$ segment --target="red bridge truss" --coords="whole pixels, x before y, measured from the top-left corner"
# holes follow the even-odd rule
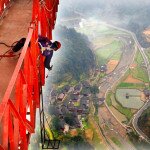
[[[32,20],[31,23],[26,41],[14,71],[6,91],[1,103],[0,104],[0,150],[17,150],[19,146],[21,150],[27,150],[29,145],[30,139],[31,134],[35,131],[36,108],[40,108],[40,90],[41,86],[45,84],[45,77],[44,58],[41,54],[39,49],[37,40],[38,38],[38,34],[43,35],[41,36],[46,36],[50,39],[52,39],[52,29],[54,29],[56,17],[56,13],[58,9],[59,0],[33,0]],[[8,6],[11,0],[0,0],[0,16],[3,12]],[[15,98],[11,98],[12,95],[14,95]],[[30,41],[30,48],[28,46]],[[29,116],[27,120],[27,115]]]

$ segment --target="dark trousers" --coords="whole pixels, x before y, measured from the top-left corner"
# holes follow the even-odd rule
[[[51,55],[45,56],[44,65],[46,69],[47,67],[48,71],[50,69],[50,65],[51,59],[53,55],[53,53],[49,54]]]

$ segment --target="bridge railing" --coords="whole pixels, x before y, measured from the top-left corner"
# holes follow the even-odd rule
[[[52,36],[52,29],[54,28],[56,16],[56,13],[59,1],[57,0],[46,0],[42,2],[38,0],[33,0],[33,12],[31,26],[30,24],[28,35],[20,56],[6,91],[1,103],[0,104],[0,149],[8,150],[17,150],[18,148],[22,150],[27,150],[30,141],[30,137],[33,132],[34,134],[35,126],[36,108],[38,108],[40,104],[40,86],[45,85],[45,77],[44,58],[41,54],[38,45],[38,36],[39,32],[42,36],[48,36],[51,40]]]
[[[5,7],[6,9],[9,4],[11,0],[0,0],[0,16],[1,16],[5,9]]]

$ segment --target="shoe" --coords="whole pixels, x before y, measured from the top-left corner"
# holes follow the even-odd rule
[[[54,65],[50,66],[49,70],[48,68],[49,71],[52,70],[53,66]]]

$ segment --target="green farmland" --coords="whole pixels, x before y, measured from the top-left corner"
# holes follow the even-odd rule
[[[124,107],[129,108],[138,109],[143,106],[144,102],[140,100],[140,96],[141,92],[139,90],[133,89],[117,89],[116,94],[116,100]],[[129,96],[129,98],[126,98],[126,94],[130,95]]]

